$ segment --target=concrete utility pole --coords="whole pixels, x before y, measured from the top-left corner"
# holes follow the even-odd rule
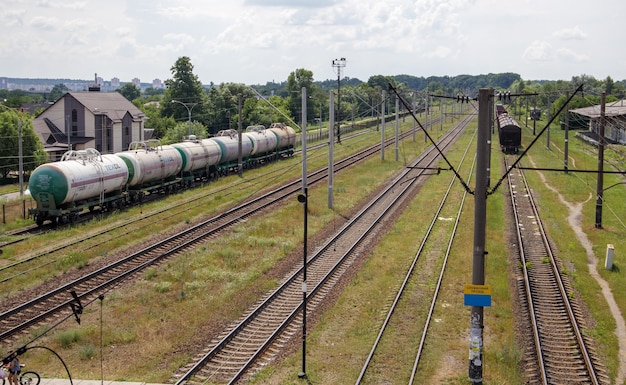
[[[328,132],[329,134],[329,142],[328,165],[328,208],[332,210],[334,203],[334,193],[333,189],[334,179],[334,130],[331,128],[334,127],[334,110],[334,93],[331,89],[329,92],[329,126],[330,128]]]
[[[242,94],[238,94],[238,176],[241,177],[243,176],[242,142],[242,98],[243,98]],[[190,134],[191,132],[191,125],[190,126]],[[191,124],[191,120],[190,123]]]
[[[340,82],[341,76],[341,69],[346,66],[346,61],[345,57],[340,59],[334,59],[331,65],[337,69],[338,89],[337,94],[338,98],[337,103],[337,118],[336,116],[337,124],[337,143],[341,143],[340,134],[341,117],[340,113],[341,103]]]
[[[306,95],[306,88],[302,86],[301,93],[301,103],[302,129],[301,133],[302,147],[302,193],[298,195],[298,201],[303,204],[304,213],[303,236],[303,270],[302,291],[303,297],[302,301],[303,313],[302,336],[302,369],[297,376],[300,378],[306,378],[306,350],[307,316],[307,258],[308,206],[308,185],[307,180],[308,176],[307,165],[307,140],[306,127],[307,123],[306,118],[307,114]]]
[[[603,177],[604,149],[605,121],[606,93],[602,91],[601,98],[601,109],[599,133],[598,144],[598,166],[597,189],[596,209],[595,224],[595,228],[602,229],[602,217],[603,195]]]
[[[493,94],[493,88],[480,88],[479,94],[478,136],[477,143],[476,186],[474,195],[475,201],[473,259],[472,285],[484,285],[485,281],[484,262],[485,258],[486,220],[486,206],[488,171],[489,141],[490,140],[489,127],[490,123],[489,118],[490,98]],[[482,384],[483,360],[483,306],[472,306],[470,318],[469,378],[472,383]]]
[[[566,105],[565,112],[565,125],[564,148],[564,168],[566,175],[568,172],[568,155],[569,137],[568,139],[569,133],[569,92],[566,92],[566,100],[568,100],[567,107]]]
[[[394,140],[395,146],[395,161],[397,162],[399,159],[399,98],[396,94],[395,105],[395,136]]]
[[[385,140],[385,114],[386,94],[384,90],[382,92],[381,114],[381,160],[385,161],[385,148],[384,144]]]

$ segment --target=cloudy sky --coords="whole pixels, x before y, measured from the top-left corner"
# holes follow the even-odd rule
[[[337,75],[332,65],[332,59],[346,58],[342,75],[367,81],[370,76],[406,74],[420,76],[516,72],[526,79],[565,79],[584,74],[603,79],[610,75],[614,80],[626,80],[626,52],[624,42],[626,2],[619,0],[574,1],[570,0],[221,0],[0,0],[0,77],[93,79],[95,73],[107,80],[117,76],[123,83],[137,77],[143,82],[172,78],[171,68],[179,56],[189,56],[195,73],[204,84],[230,82],[261,85],[269,81],[285,81],[292,71],[301,67],[313,71],[315,80],[335,79]]]

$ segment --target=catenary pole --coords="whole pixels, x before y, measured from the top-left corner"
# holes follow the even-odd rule
[[[329,92],[329,126],[330,128],[328,132],[329,134],[329,142],[328,165],[328,208],[332,210],[334,203],[333,195],[334,171],[334,129],[333,131],[335,117],[334,114],[334,93],[331,89]]]
[[[601,109],[599,133],[598,144],[598,165],[597,188],[596,205],[595,228],[602,228],[603,188],[603,173],[605,138],[604,140],[605,128],[606,95],[605,91],[601,93]]]
[[[486,208],[488,169],[488,143],[490,139],[489,130],[489,111],[490,105],[489,100],[494,91],[490,88],[480,88],[479,93],[479,110],[478,123],[476,177],[476,184],[474,198],[475,203],[474,222],[472,285],[484,285],[485,280],[484,263],[485,265]],[[469,378],[472,383],[482,384],[483,364],[483,333],[484,323],[482,306],[471,306],[470,325]]]
[[[569,96],[569,92],[566,92],[566,100],[568,101],[565,110],[565,119],[564,126],[565,124],[564,147],[564,168],[566,175],[568,172],[569,167],[568,160],[569,138],[569,101],[570,97]]]
[[[384,162],[385,156],[385,150],[384,146],[385,138],[385,114],[386,94],[384,90],[382,92],[381,114],[381,160],[383,160]]]
[[[307,140],[306,127],[307,123],[306,118],[307,114],[306,107],[306,88],[302,87],[301,91],[302,131],[301,129],[302,143],[302,192],[298,197],[298,201],[303,203],[304,214],[303,237],[303,276],[302,285],[303,301],[302,305],[303,309],[302,340],[302,370],[298,375],[299,378],[306,378],[306,353],[307,313],[307,250],[308,210],[307,157]]]
[[[399,98],[396,94],[395,103],[395,135],[394,139],[395,147],[395,161],[397,162],[399,159]]]

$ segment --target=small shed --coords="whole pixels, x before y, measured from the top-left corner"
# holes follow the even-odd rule
[[[621,144],[626,144],[626,100],[622,99],[611,103],[607,103],[605,107],[605,129],[604,133],[605,138],[613,142]],[[589,119],[589,131],[595,135],[599,135],[600,125],[601,105],[596,105],[572,110],[568,111]]]

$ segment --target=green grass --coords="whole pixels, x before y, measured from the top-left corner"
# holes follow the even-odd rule
[[[307,344],[307,375],[312,383],[336,384],[352,383],[356,380],[385,314],[384,310],[392,300],[393,291],[405,274],[408,263],[414,255],[442,194],[450,182],[451,173],[444,173],[430,179],[401,218],[390,230],[351,283],[341,295],[332,309],[323,315],[320,321],[309,334]],[[471,282],[471,271],[466,267],[471,266],[473,227],[461,224],[459,237],[455,243],[444,280],[430,333],[418,371],[417,383],[428,383],[467,384],[469,309],[463,306],[463,284]],[[508,265],[507,252],[501,229],[504,228],[503,203],[501,196],[489,200],[489,253],[487,273],[494,292],[494,306],[485,310],[485,357],[489,370],[485,372],[486,383],[522,383],[517,366],[520,353],[515,341],[507,274]],[[296,384],[302,358],[302,351],[275,367],[269,367],[257,376],[255,383],[272,384]],[[398,339],[396,349],[403,360],[411,360],[415,350],[408,347],[417,341]],[[457,165],[463,149],[472,136],[467,132],[449,156],[453,165]],[[473,219],[473,198],[468,196],[461,223],[470,223]],[[401,373],[386,373],[388,383],[407,383],[409,371]],[[452,192],[459,201],[463,188],[457,183]],[[464,179],[469,166],[467,162],[460,172]]]
[[[598,260],[597,270],[601,277],[607,281],[622,315],[626,314],[626,299],[621,293],[626,282],[626,278],[618,263],[616,268],[610,271],[604,269],[604,258],[607,244],[621,245],[626,228],[622,219],[626,210],[626,185],[617,183],[623,182],[623,178],[614,174],[605,174],[603,188],[616,185],[604,192],[602,223],[602,229],[596,229],[596,198],[597,172],[577,172],[573,170],[598,171],[597,149],[576,138],[574,132],[570,132],[568,144],[569,166],[570,172],[525,172],[538,197],[537,201],[547,228],[558,249],[558,254],[567,275],[571,278],[575,292],[569,295],[583,300],[591,316],[591,323],[586,326],[585,333],[591,335],[601,347],[599,351],[613,378],[616,374],[618,366],[618,342],[614,333],[615,322],[601,291],[600,287],[589,271],[587,254],[580,241],[567,222],[568,209],[559,199],[554,189],[560,193],[566,201],[572,204],[582,204],[581,226],[588,239],[593,245],[593,253]],[[553,168],[563,168],[565,150],[564,131],[552,129],[551,134],[551,143],[548,149],[545,140],[538,141],[536,146],[529,150],[529,154],[536,167]],[[607,150],[605,158],[623,166],[623,149],[617,147]],[[611,169],[605,162],[605,170]],[[530,162],[525,162],[525,166],[531,166]]]
[[[105,377],[148,382],[167,382],[173,372],[193,358],[182,353],[193,338],[202,335],[213,335],[239,316],[283,277],[273,270],[292,259],[300,262],[303,218],[302,207],[294,198],[261,217],[255,217],[232,229],[227,236],[212,241],[167,264],[147,270],[137,284],[107,294],[103,303],[103,320]],[[371,345],[372,334],[382,317],[382,308],[389,300],[390,290],[413,254],[426,225],[422,219],[434,210],[433,203],[449,183],[451,175],[443,173],[429,179],[428,185],[389,232],[330,311],[324,314],[317,324],[310,326],[307,342],[307,373],[312,383],[340,384],[353,382]],[[433,325],[419,373],[422,383],[467,384],[469,310],[463,306],[463,285],[471,280],[473,225],[461,225],[459,239],[454,245],[435,316],[438,320]],[[515,340],[509,279],[508,241],[505,237],[504,200],[501,190],[488,198],[486,282],[492,286],[492,307],[485,309],[485,384],[521,384],[517,363],[521,354]],[[526,172],[539,196],[539,203],[547,225],[574,282],[576,292],[587,304],[595,320],[594,328],[586,331],[597,340],[614,376],[616,368],[617,346],[612,319],[597,286],[587,273],[586,256],[566,222],[564,208],[533,172]],[[327,185],[309,189],[309,237],[339,217],[349,215],[355,204],[377,188],[379,183],[404,166],[403,160],[421,152],[423,137],[414,142],[408,141],[401,145],[401,161],[395,162],[393,148],[386,151],[384,163],[377,157],[346,173],[338,173],[335,178],[335,210],[327,209]],[[57,350],[72,368],[72,377],[89,379],[91,373],[99,373],[100,301],[85,308],[80,328],[88,329],[69,349],[50,338],[40,342]],[[240,182],[239,178],[225,178],[209,185],[213,201],[223,207],[246,198],[250,194],[299,173],[301,165],[296,159],[244,172],[245,183],[229,190],[219,190]],[[594,200],[585,204],[583,223],[597,255],[602,258],[607,243],[614,243],[619,256],[619,240],[624,231],[617,217],[606,212],[603,231],[593,229]],[[254,382],[266,384],[300,384],[301,352],[261,372]],[[585,200],[595,184],[592,176],[550,175],[548,179],[574,201]],[[46,376],[62,376],[65,372],[44,355],[29,354],[28,364]],[[534,149],[530,155],[543,167],[552,167],[559,159],[556,143],[551,149]],[[577,167],[592,167],[594,162],[585,160],[593,151],[577,144],[570,135],[570,150]],[[600,271],[616,293],[624,287],[623,270],[617,257],[614,271]],[[337,158],[369,142],[376,143],[381,133],[373,132],[367,137],[335,147]],[[606,191],[607,205],[617,213],[624,213],[622,186]],[[323,166],[327,160],[326,150],[309,151],[309,169]],[[462,224],[471,224],[473,220],[473,198],[466,198],[468,206],[461,217]],[[157,202],[155,206],[187,199],[201,192],[195,190]],[[188,214],[188,218],[212,214],[211,204],[204,204]],[[137,240],[148,238],[155,228],[145,228],[133,233]],[[158,222],[159,229],[170,228],[186,219]],[[106,219],[80,228],[84,231],[109,223]],[[71,317],[61,325],[62,330],[76,328]],[[622,313],[626,314],[626,298],[616,298]],[[152,207],[146,205],[121,214],[132,215]],[[84,359],[92,345],[99,352],[90,360]],[[74,234],[72,229],[49,236],[61,238]],[[96,258],[111,251],[97,250],[89,258]],[[457,165],[460,154],[454,152],[449,158]],[[552,132],[552,140],[560,144],[558,132]],[[494,166],[492,180],[501,173]],[[492,164],[496,164],[498,152],[494,150]],[[588,190],[579,194],[581,184]],[[388,126],[388,137],[394,134]],[[123,247],[128,241],[114,247]]]

